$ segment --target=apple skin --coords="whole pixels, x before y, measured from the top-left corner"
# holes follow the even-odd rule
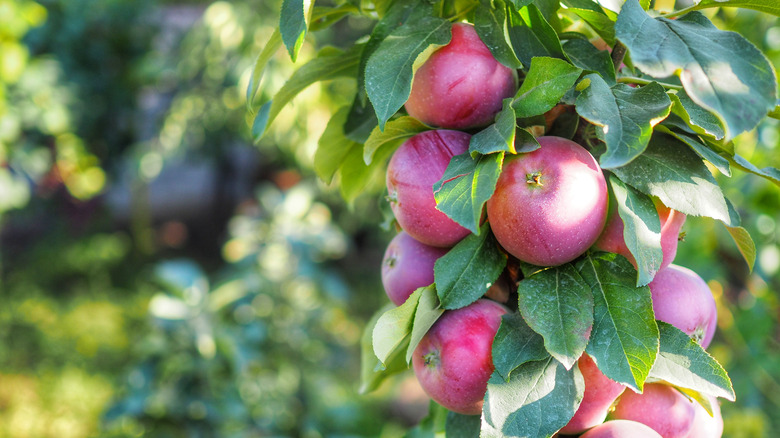
[[[502,99],[512,97],[516,93],[518,84],[516,72],[498,62],[487,47],[480,39],[472,25],[464,23],[455,23],[452,27],[452,38],[449,44],[439,49],[431,55],[415,74],[410,95],[405,105],[407,112],[413,117],[431,126],[452,129],[468,129],[487,125],[493,122],[494,117],[502,108]]]
[[[698,403],[695,403],[695,417],[693,421],[693,425],[689,434],[686,438],[719,438],[722,436],[724,427],[721,412],[720,405],[715,397],[708,397],[711,403],[714,416],[710,416],[704,408]]]
[[[605,178],[594,157],[580,145],[567,139],[549,136],[536,138],[542,147],[532,152],[507,157],[494,194],[487,203],[487,213],[493,233],[503,248],[519,260],[538,266],[556,266],[571,261],[586,251],[598,238],[604,227],[608,210],[608,194]],[[538,183],[533,180],[538,175]]]
[[[429,246],[417,241],[402,230],[390,242],[385,252],[382,264],[381,275],[383,285],[386,293],[391,301],[397,306],[403,304],[417,288],[428,286],[434,282],[434,265],[437,259],[447,253],[448,249]]]
[[[680,231],[686,219],[685,214],[667,207],[655,198],[654,203],[658,212],[661,226],[661,246],[663,257],[659,270],[665,268],[673,262],[677,252]],[[594,245],[594,249],[619,254],[627,258],[636,269],[636,261],[626,245],[623,234],[625,225],[614,207],[610,212],[605,229]]]
[[[686,438],[692,427],[695,414],[694,403],[690,401],[673,387],[658,383],[651,383],[644,386],[643,394],[638,394],[630,390],[626,390],[619,399],[612,416],[612,418],[636,421],[644,424],[655,430],[664,438]]]
[[[673,325],[693,338],[704,348],[708,347],[713,337],[717,324],[717,308],[713,295],[704,280],[693,271],[687,268],[672,264],[658,272],[649,286],[652,296],[655,318]]]
[[[433,186],[443,175],[452,157],[467,152],[471,135],[462,132],[449,130],[433,130],[423,132],[410,138],[395,151],[388,165],[386,180],[390,204],[396,219],[403,230],[415,239],[425,244],[438,247],[452,247],[471,232],[455,222],[444,213],[436,209],[436,204],[433,192]]]
[[[578,434],[604,422],[609,409],[617,398],[623,393],[625,386],[606,377],[598,368],[592,359],[587,354],[583,354],[578,361],[578,366],[584,377],[585,387],[584,397],[576,413],[566,426],[558,432],[562,434]]]
[[[508,309],[499,303],[485,299],[481,299],[465,307],[445,312],[422,339],[413,354],[412,363],[415,374],[421,386],[432,399],[451,411],[467,415],[480,415],[488,381],[494,369],[492,358],[492,345],[494,337],[500,325],[502,315],[508,313]]]
[[[579,437],[581,438],[663,438],[657,432],[644,424],[633,421],[625,420],[612,420],[595,427]]]

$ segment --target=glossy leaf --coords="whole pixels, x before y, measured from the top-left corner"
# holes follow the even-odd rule
[[[624,384],[636,391],[641,391],[657,355],[659,343],[659,332],[655,321],[650,290],[647,286],[635,287],[635,270],[625,258],[616,254],[599,253],[590,254],[578,263],[577,267],[582,277],[590,286],[594,301],[594,324],[587,350],[603,374],[613,380]]]
[[[425,335],[442,314],[444,310],[440,308],[435,287],[432,285],[421,289],[420,296],[415,310],[412,328],[406,354],[406,360],[408,364],[411,361],[413,354],[419,343]]]
[[[609,86],[613,86],[616,82],[615,68],[609,52],[605,50],[599,50],[588,40],[579,38],[575,38],[565,42],[562,47],[567,56],[575,66],[587,71],[599,74]]]
[[[568,10],[574,13],[587,23],[610,46],[614,45],[615,40],[614,27],[616,16],[614,12],[603,9],[596,1],[590,0],[563,0],[562,3],[566,5]]]
[[[528,362],[542,360],[549,356],[544,346],[544,341],[542,337],[531,329],[519,313],[510,313],[502,316],[502,321],[494,339],[492,347],[492,356],[495,370],[503,379],[508,381],[512,371],[518,367]]]
[[[283,41],[293,62],[296,62],[298,54],[303,43],[308,30],[308,15],[312,2],[311,0],[283,0],[281,8],[281,12],[279,28],[281,35]]]
[[[512,101],[512,105],[518,118],[525,118],[543,114],[558,104],[566,92],[573,87],[574,83],[582,72],[581,68],[575,67],[566,61],[560,59],[545,57],[535,57],[531,62],[528,72],[520,88]]]
[[[377,150],[386,145],[394,148],[399,146],[407,139],[419,133],[429,130],[430,128],[412,117],[404,116],[388,122],[383,132],[377,127],[374,128],[365,143],[363,157],[364,161],[367,165],[371,164],[374,156]]]
[[[522,67],[522,63],[517,58],[505,31],[507,18],[506,15],[506,6],[503,0],[482,0],[482,5],[476,8],[474,19],[474,27],[480,38],[489,49],[498,62],[510,68],[515,69]],[[495,4],[492,7],[490,3]]]
[[[699,134],[711,136],[719,140],[724,138],[725,134],[722,124],[715,115],[698,105],[686,94],[684,90],[680,90],[679,92],[669,95],[673,103],[672,112],[684,120],[693,131]]]
[[[545,19],[540,10],[532,3],[518,10],[508,7],[508,31],[509,39],[519,59],[526,68],[530,67],[533,57],[552,57],[565,59],[561,44],[555,31]]]
[[[474,159],[480,154],[486,155],[498,152],[503,152],[516,153],[515,146],[516,124],[516,116],[515,111],[511,108],[512,98],[504,99],[502,109],[496,117],[496,121],[471,137],[469,147],[469,151]]]

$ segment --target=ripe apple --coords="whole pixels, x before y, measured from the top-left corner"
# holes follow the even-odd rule
[[[604,229],[608,208],[607,186],[602,172],[593,156],[586,150],[575,142],[560,137],[538,137],[541,148],[531,152],[507,157],[493,196],[487,203],[487,213],[494,235],[505,250],[522,261],[541,266],[555,266],[571,261],[580,255],[594,243]]]
[[[515,71],[498,63],[488,48],[480,39],[472,25],[464,23],[455,23],[452,27],[452,38],[449,44],[439,49],[431,55],[415,73],[410,95],[405,105],[407,112],[413,117],[431,126],[453,129],[465,129],[483,126],[491,123],[496,115],[502,108],[502,99],[514,96],[517,89],[517,76]]]
[[[565,427],[560,430],[560,434],[578,434],[604,422],[610,407],[625,389],[624,385],[611,380],[602,374],[594,362],[587,354],[583,354],[578,361],[578,366],[584,377],[585,387],[584,397],[574,416]]]
[[[663,438],[686,438],[691,430],[695,413],[694,404],[673,387],[658,383],[644,385],[644,390],[642,394],[638,394],[630,390],[626,390],[619,399],[612,416],[616,419],[632,420],[645,424],[660,434]]]
[[[667,207],[658,199],[654,198],[654,203],[658,212],[661,226],[661,246],[663,258],[659,269],[663,269],[672,263],[676,255],[680,231],[686,219],[685,214]],[[616,207],[610,211],[606,227],[594,245],[594,249],[620,254],[625,257],[636,267],[636,261],[626,245],[623,234],[624,230],[624,224],[618,213]]]
[[[699,404],[695,402],[695,417],[693,421],[693,425],[689,434],[686,438],[721,438],[724,426],[719,403],[715,397],[709,397],[712,406],[713,416],[710,416],[708,412]]]
[[[437,259],[447,253],[447,249],[429,246],[415,240],[405,232],[401,231],[390,242],[385,252],[382,264],[381,275],[382,281],[385,291],[392,302],[397,305],[402,305],[417,288],[428,286],[434,282],[434,264]]]
[[[449,410],[466,415],[478,415],[481,411],[488,380],[494,369],[492,358],[492,342],[501,322],[501,317],[509,310],[502,305],[488,299],[481,299],[465,307],[445,312],[422,339],[414,352],[412,360],[414,372],[426,393],[435,401]]]
[[[469,234],[469,230],[456,223],[444,213],[437,210],[432,187],[443,175],[452,157],[467,152],[470,139],[470,135],[462,132],[449,130],[432,130],[415,135],[402,144],[394,154],[388,165],[386,180],[390,204],[396,218],[402,229],[415,239],[425,244],[440,247],[450,247]]]
[[[649,427],[641,423],[627,420],[612,420],[595,427],[584,434],[579,438],[663,438],[658,433]]]
[[[655,318],[673,325],[690,336],[704,348],[708,347],[712,339],[717,325],[717,310],[713,295],[704,280],[691,270],[677,265],[673,264],[658,272],[653,280],[649,285],[652,296]]]

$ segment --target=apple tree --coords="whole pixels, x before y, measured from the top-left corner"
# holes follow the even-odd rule
[[[412,368],[433,402],[429,416],[410,435],[550,437],[554,435],[623,436],[630,433],[669,436],[719,436],[723,428],[718,401],[737,398],[725,369],[705,350],[715,330],[716,307],[705,282],[692,270],[673,265],[680,229],[688,216],[707,217],[723,225],[751,270],[756,258],[755,245],[714,175],[745,171],[780,186],[780,170],[747,160],[735,152],[733,138],[756,128],[766,117],[779,118],[777,75],[764,54],[739,33],[718,29],[706,13],[720,7],[747,8],[778,16],[780,8],[775,0],[702,0],[674,10],[648,0],[345,0],[325,3],[308,0],[284,0],[277,29],[259,54],[246,91],[254,138],[260,140],[283,108],[312,83],[346,77],[352,85],[351,103],[333,112],[314,155],[314,170],[325,183],[337,186],[348,204],[362,194],[379,198],[389,221],[400,232],[388,249],[381,270],[391,304],[379,309],[363,335],[361,391],[374,391],[387,377]],[[295,70],[271,100],[257,100],[265,66],[277,50],[285,49],[294,63],[309,33],[337,26],[347,16],[372,23],[345,48],[325,47]]]

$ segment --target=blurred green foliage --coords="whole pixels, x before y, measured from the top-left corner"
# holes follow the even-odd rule
[[[244,97],[250,66],[273,30],[281,1],[249,0],[223,2],[127,0],[0,0],[0,301],[0,435],[10,437],[93,437],[396,436],[424,415],[428,401],[404,374],[368,397],[357,394],[360,336],[369,315],[386,301],[379,280],[379,263],[389,235],[380,233],[377,200],[363,197],[349,210],[333,191],[315,180],[311,154],[332,110],[351,102],[352,82],[336,81],[307,89],[292,108],[285,109],[259,147],[258,172],[250,182],[253,191],[232,204],[219,204],[201,213],[214,220],[205,229],[184,219],[155,219],[142,194],[170,165],[194,158],[214,166],[225,179],[231,148],[250,143]],[[710,352],[730,371],[739,402],[723,405],[727,437],[771,437],[780,427],[780,197],[776,186],[735,169],[733,178],[719,177],[728,197],[737,205],[759,253],[754,273],[749,273],[726,231],[715,222],[689,217],[676,262],[698,271],[711,285],[719,304],[719,329]],[[713,18],[720,27],[743,32],[780,67],[780,24],[777,19],[748,11],[718,10]],[[768,119],[758,130],[736,139],[739,154],[758,164],[780,166],[780,123]],[[305,63],[324,44],[347,45],[372,24],[347,18],[335,28],[311,34],[298,60]],[[279,50],[268,67],[258,100],[273,95],[293,69],[286,52]],[[106,191],[128,184],[135,196],[131,218],[119,220],[105,200]]]

